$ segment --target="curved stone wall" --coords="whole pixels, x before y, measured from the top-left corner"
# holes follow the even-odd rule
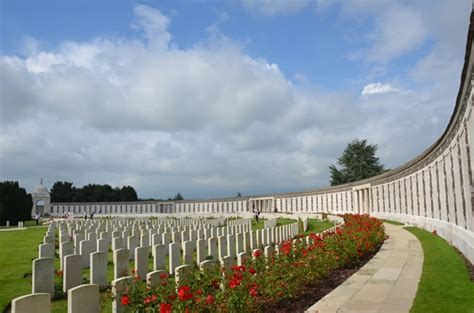
[[[473,85],[473,13],[469,27],[464,65],[461,77],[460,87],[452,116],[444,133],[433,145],[416,158],[396,169],[366,180],[339,186],[303,192],[221,199],[172,201],[168,202],[87,203],[53,203],[50,208],[53,215],[60,215],[65,211],[77,214],[91,213],[110,215],[145,214],[149,215],[166,214],[213,213],[213,214],[248,213],[256,209],[265,213],[279,212],[298,213],[326,212],[331,213],[368,213],[375,216],[406,222],[437,233],[457,247],[474,263],[474,183],[473,178],[474,158],[472,150],[474,146]]]

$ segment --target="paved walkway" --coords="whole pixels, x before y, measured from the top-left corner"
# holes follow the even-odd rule
[[[414,235],[400,227],[385,223],[386,233],[391,237],[386,240],[377,254],[365,265],[342,284],[311,307],[305,312],[316,313],[331,313],[338,312],[350,313],[354,312],[363,313],[381,312],[390,313],[409,312],[415,296],[422,271],[423,257],[423,251],[420,243]]]

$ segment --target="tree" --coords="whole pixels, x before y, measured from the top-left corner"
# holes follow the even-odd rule
[[[107,184],[103,185],[97,184],[90,184],[77,188],[73,186],[73,183],[69,182],[61,182],[57,181],[53,186],[51,190],[51,202],[107,202],[130,201],[137,201],[138,199],[137,194],[134,188],[130,186],[124,186],[121,188],[116,187],[114,188]]]
[[[174,198],[173,200],[184,200],[183,196],[178,192],[178,193]]]
[[[130,186],[123,186],[120,191],[119,193],[120,197],[120,201],[137,201],[138,199],[137,194],[134,188]]]
[[[239,191],[237,194],[237,197],[242,197],[241,193]]]
[[[341,167],[338,169],[333,163],[329,166],[331,178],[331,184],[332,186],[356,181],[368,178],[382,173],[386,171],[383,166],[375,155],[377,149],[377,145],[368,144],[367,140],[360,140],[356,138],[350,143],[346,147],[341,157],[339,158],[337,164]]]
[[[31,211],[33,204],[31,195],[27,193],[25,189],[19,186],[18,182],[9,181],[5,181],[0,183],[0,224],[4,225],[6,221],[9,220],[11,224],[15,224],[19,221],[31,220]]]
[[[74,186],[73,188],[73,183],[69,182],[61,182],[59,181],[54,183],[51,189],[50,195],[51,197],[51,202],[72,202],[75,197],[77,190]]]

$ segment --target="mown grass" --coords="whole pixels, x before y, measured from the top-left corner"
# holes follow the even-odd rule
[[[429,232],[413,227],[404,227],[409,231],[415,235],[421,242],[424,252],[424,257],[423,270],[421,278],[414,303],[410,311],[411,313],[440,312],[455,312],[459,313],[463,312],[470,313],[474,312],[474,284],[470,279],[467,268],[463,260],[451,245],[441,238]]]
[[[34,226],[23,230],[0,231],[0,309],[3,310],[13,298],[31,293],[31,282],[32,260],[38,257],[38,245],[41,243],[46,231],[47,227],[38,227]]]
[[[383,221],[383,222],[394,225],[399,226],[406,225],[403,223],[391,220],[380,219]]]
[[[306,232],[303,233],[306,235],[307,235],[314,232],[314,233],[318,233],[330,228],[334,226],[333,223],[332,223],[328,221],[323,221],[315,219],[309,219],[308,222],[308,228]]]

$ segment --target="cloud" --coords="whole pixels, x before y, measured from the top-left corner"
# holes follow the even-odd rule
[[[367,95],[384,93],[393,92],[400,92],[400,90],[396,88],[394,88],[390,83],[384,84],[380,82],[376,82],[378,83],[372,83],[365,86],[364,87],[361,93],[361,95]]]
[[[164,15],[160,11],[145,5],[137,5],[134,9],[134,13],[137,19],[136,23],[144,32],[145,37],[151,47],[155,49],[162,50],[166,49],[171,40],[172,36],[167,30],[170,19]]]
[[[377,62],[386,62],[399,57],[420,47],[427,39],[428,35],[428,31],[424,22],[420,11],[413,7],[399,6],[392,6],[376,18],[375,29],[370,33],[369,37],[372,43],[372,47],[368,50],[368,57],[370,61]]]
[[[311,0],[242,0],[243,6],[249,10],[268,16],[272,16],[280,14],[289,14],[297,12],[308,6]]]
[[[444,36],[445,27],[441,24],[432,32],[440,33],[437,43],[429,54],[421,56],[406,76],[357,82],[355,90],[335,91],[322,89],[307,82],[303,86],[290,80],[272,60],[248,55],[239,44],[217,32],[185,49],[175,47],[168,27],[172,21],[159,11],[147,6],[136,6],[134,24],[142,38],[96,38],[83,42],[65,41],[49,49],[31,48],[27,57],[0,55],[0,172],[3,179],[15,179],[31,191],[41,176],[49,186],[58,180],[72,181],[77,185],[92,183],[107,183],[115,186],[128,184],[136,187],[140,197],[168,197],[180,192],[187,198],[231,196],[240,191],[243,195],[285,191],[298,191],[328,185],[328,165],[335,162],[347,143],[355,137],[364,138],[379,145],[381,160],[389,167],[395,167],[415,156],[432,143],[441,132],[451,113],[457,83],[454,79],[460,72],[465,33],[459,34],[460,23]],[[367,95],[384,91],[383,97],[360,97],[360,89]],[[436,16],[448,15],[440,8]],[[430,26],[433,19],[422,18]],[[408,85],[414,92],[403,92]]]

